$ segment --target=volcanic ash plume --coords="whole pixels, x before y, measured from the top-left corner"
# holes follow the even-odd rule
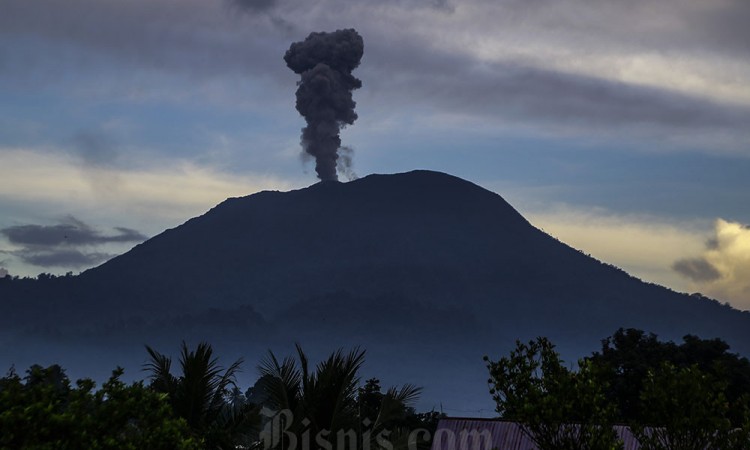
[[[352,91],[361,87],[361,81],[350,73],[359,65],[363,52],[363,38],[353,29],[344,29],[329,33],[325,32],[313,32],[304,41],[293,43],[283,58],[290,69],[301,76],[296,95],[296,108],[305,119],[308,126],[303,128],[301,141],[304,151],[315,158],[317,175],[322,181],[337,180],[337,162],[341,145],[339,132],[346,124],[351,125],[358,117],[354,110],[355,106],[352,96]]]

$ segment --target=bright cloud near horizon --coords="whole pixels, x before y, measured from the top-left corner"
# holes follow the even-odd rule
[[[299,134],[304,122],[295,109],[296,76],[281,59],[288,46],[312,32],[354,27],[365,38],[364,58],[354,73],[364,84],[354,95],[359,120],[342,132],[343,144],[354,148],[354,169],[360,176],[424,168],[453,173],[499,193],[536,225],[573,246],[648,280],[682,291],[699,291],[742,309],[750,309],[750,231],[750,176],[750,3],[743,0],[604,0],[599,2],[504,0],[316,0],[69,0],[6,0],[0,4],[0,274],[29,275],[83,270],[127,250],[139,241],[202,213],[224,199],[268,189],[295,189],[316,182],[314,167],[300,155]],[[61,230],[80,236],[77,242],[55,240]]]

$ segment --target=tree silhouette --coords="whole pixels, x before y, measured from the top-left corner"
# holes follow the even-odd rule
[[[727,382],[702,371],[695,365],[688,367],[677,367],[665,361],[658,369],[649,371],[639,397],[641,404],[642,418],[631,427],[643,450],[664,450],[747,449],[750,442],[750,410],[747,395],[741,401],[730,404],[726,398]],[[742,423],[735,426],[730,418],[730,412],[741,415],[744,419]]]
[[[578,372],[567,369],[553,345],[548,339],[541,337],[526,344],[519,341],[509,355],[494,362],[485,357],[490,375],[490,392],[497,405],[497,411],[503,418],[519,422],[521,428],[537,445],[540,450],[613,450],[622,448],[622,443],[617,437],[612,426],[616,410],[605,398],[604,386],[600,384],[594,365],[582,359]]]
[[[259,423],[258,409],[239,396],[236,388],[235,377],[241,366],[242,360],[238,360],[225,369],[220,366],[211,346],[203,341],[193,350],[189,349],[184,341],[181,347],[179,376],[172,375],[172,359],[146,345],[150,359],[143,369],[150,372],[151,388],[158,392],[166,394],[176,415],[185,419],[194,434],[204,440],[206,448],[213,449],[235,448],[237,444],[250,444]]]
[[[390,428],[395,419],[403,416],[406,407],[417,399],[420,389],[412,385],[405,385],[400,388],[391,388],[379,397],[367,415],[362,414],[358,397],[359,371],[364,361],[365,351],[356,348],[347,353],[342,350],[337,351],[313,368],[301,347],[296,345],[297,359],[288,357],[280,361],[271,351],[262,362],[260,368],[263,382],[261,386],[267,396],[267,405],[276,412],[276,426],[291,434],[297,441],[278,439],[266,436],[266,448],[285,450],[306,439],[314,440],[315,445],[320,445],[318,439],[324,440],[335,448],[364,448],[369,444],[371,449],[379,440],[386,439],[396,448],[407,445],[407,434],[404,429]]]
[[[644,388],[650,374],[663,372],[663,365],[667,363],[679,369],[695,368],[725,386],[724,392],[729,406],[729,416],[735,428],[743,426],[745,420],[742,401],[743,397],[750,394],[750,360],[731,352],[728,344],[720,339],[703,339],[690,335],[684,336],[682,344],[660,341],[655,334],[635,329],[620,329],[602,341],[602,349],[586,359],[596,366],[606,386],[607,397],[618,407],[618,420],[626,423],[642,421],[649,412],[650,406],[640,401],[640,394]]]
[[[98,391],[91,379],[79,379],[74,387],[59,365],[47,367],[32,366],[22,380],[13,370],[0,381],[0,449],[87,449],[112,450],[119,449],[134,450],[141,449],[164,450],[199,450],[200,442],[192,436],[184,419],[175,417],[167,400],[164,396],[146,387],[140,382],[127,385],[120,380],[123,370],[118,367]]]

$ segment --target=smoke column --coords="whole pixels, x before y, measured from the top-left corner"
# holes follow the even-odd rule
[[[361,87],[361,81],[350,73],[359,65],[363,52],[363,38],[353,29],[344,29],[329,33],[325,32],[313,32],[304,41],[293,43],[285,54],[284,59],[288,67],[301,76],[296,94],[296,108],[306,121],[307,125],[302,131],[301,143],[305,151],[316,159],[316,173],[322,181],[337,180],[337,164],[341,142],[339,135],[340,129],[347,125],[353,124],[358,117],[354,110],[356,104],[352,97],[352,91]]]

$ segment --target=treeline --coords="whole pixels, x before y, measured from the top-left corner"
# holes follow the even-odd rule
[[[359,374],[365,355],[363,350],[337,351],[313,367],[299,346],[295,356],[280,360],[271,352],[261,363],[259,380],[244,392],[237,385],[235,376],[243,361],[239,360],[225,368],[221,367],[210,345],[202,343],[192,350],[183,343],[177,364],[169,357],[148,346],[147,380],[127,384],[120,380],[124,371],[119,367],[98,390],[91,379],[82,379],[73,383],[58,364],[48,367],[32,366],[22,377],[13,370],[0,380],[0,449],[244,449],[300,450],[320,447],[337,448],[338,440],[345,439],[349,448],[406,447],[410,437],[418,448],[429,448],[429,439],[441,414],[433,412],[419,414],[412,408],[421,390],[411,384],[382,390],[378,379],[373,378],[361,383]]]
[[[12,370],[0,380],[0,449],[231,449],[298,450],[320,449],[373,450],[428,449],[441,415],[435,412],[417,413],[413,406],[421,390],[412,384],[382,389],[377,379],[362,380],[360,374],[365,355],[364,350],[336,351],[314,366],[298,345],[295,355],[281,359],[270,352],[260,363],[259,379],[251,388],[240,389],[235,377],[243,362],[239,360],[222,368],[210,345],[202,343],[191,349],[184,342],[177,360],[147,346],[146,380],[127,384],[121,380],[124,371],[119,368],[98,388],[90,378],[72,382],[60,366],[33,366],[21,375]],[[518,342],[510,354],[495,361],[486,358],[492,395],[501,418],[516,421],[541,450],[613,450],[624,446],[613,425],[626,424],[645,450],[750,449],[750,361],[732,352],[726,342],[686,336],[681,343],[659,341],[655,335],[632,329],[620,330],[602,342],[601,349],[572,366],[564,362],[549,339],[539,338],[528,343]]]
[[[4,276],[0,276],[0,283],[7,282],[24,282],[31,281],[46,282],[61,279],[72,279],[75,275],[70,271],[62,275],[57,275],[50,273],[45,272],[39,273],[36,277],[32,277],[28,276],[20,277],[17,275],[11,275],[10,273],[6,273]]]
[[[622,448],[623,444],[613,428],[615,424],[627,425],[640,444],[641,449],[662,450],[750,449],[750,360],[729,351],[729,346],[720,339],[705,340],[688,334],[680,344],[659,341],[655,335],[632,329],[620,329],[612,336],[602,341],[602,350],[578,361],[576,368],[571,368],[561,359],[552,342],[542,337],[528,343],[518,342],[509,355],[494,362],[485,356],[489,371],[490,392],[497,405],[497,410],[503,418],[519,422],[524,432],[543,450],[587,449],[606,450]]]

